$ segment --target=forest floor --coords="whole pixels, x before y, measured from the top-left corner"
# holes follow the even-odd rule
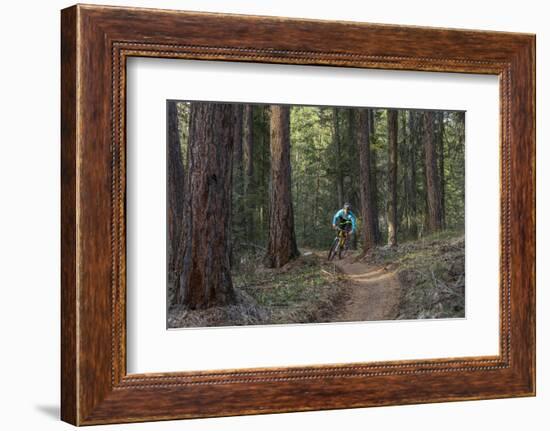
[[[335,265],[328,262],[314,253],[303,250],[301,256],[278,269],[263,268],[262,261],[263,255],[259,253],[242,257],[238,267],[234,270],[233,281],[237,301],[233,304],[221,307],[213,307],[206,310],[169,310],[168,326],[173,328],[180,327],[198,327],[251,325],[331,322],[333,317],[350,297],[352,290],[349,285],[347,277],[338,270]]]
[[[331,321],[347,321],[392,320],[396,318],[398,314],[401,291],[401,286],[398,276],[392,271],[388,271],[384,266],[368,264],[363,261],[358,261],[356,257],[348,257],[334,263],[336,266],[348,279],[352,290],[349,298]]]
[[[438,234],[427,236],[421,239],[402,243],[395,249],[385,246],[376,248],[369,254],[360,259],[364,262],[379,266],[398,277],[401,287],[399,303],[395,319],[461,318],[465,317],[465,235],[451,231],[445,231]]]
[[[450,231],[438,235],[403,243],[394,249],[386,246],[377,247],[365,257],[354,251],[344,259],[330,262],[326,261],[326,251],[301,249],[302,256],[279,269],[266,269],[261,264],[261,252],[243,257],[234,272],[233,279],[236,296],[235,304],[203,310],[170,310],[168,327],[198,327],[337,322],[464,317],[464,237]]]

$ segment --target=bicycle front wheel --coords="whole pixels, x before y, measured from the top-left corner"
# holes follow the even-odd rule
[[[331,261],[335,256],[338,251],[339,245],[339,241],[338,237],[336,237],[331,246],[328,253],[328,260]]]
[[[343,242],[340,245],[339,243],[338,252],[339,259],[343,259],[346,255],[348,250],[348,238],[344,238]]]

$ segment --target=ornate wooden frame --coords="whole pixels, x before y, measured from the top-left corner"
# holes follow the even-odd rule
[[[535,35],[413,27],[204,13],[77,5],[62,11],[61,41],[62,55],[62,149],[62,230],[61,419],[76,425],[343,408],[535,395]],[[469,357],[429,360],[215,371],[144,374],[126,374],[125,327],[125,67],[128,56],[136,56],[351,67],[492,74],[500,76],[501,168],[500,355],[493,357]]]

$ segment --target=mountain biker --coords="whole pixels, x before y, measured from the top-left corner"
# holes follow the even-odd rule
[[[354,215],[351,210],[351,204],[346,202],[341,209],[336,212],[333,217],[332,224],[333,229],[339,228],[347,234],[356,232],[356,219]],[[351,226],[349,225],[351,221]]]

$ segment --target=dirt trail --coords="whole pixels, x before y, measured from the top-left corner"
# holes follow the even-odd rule
[[[355,257],[349,257],[334,262],[337,268],[349,277],[353,288],[351,296],[335,320],[340,321],[390,320],[395,319],[398,312],[400,293],[400,284],[397,275],[381,266],[377,266],[369,265],[363,262],[354,262]]]

